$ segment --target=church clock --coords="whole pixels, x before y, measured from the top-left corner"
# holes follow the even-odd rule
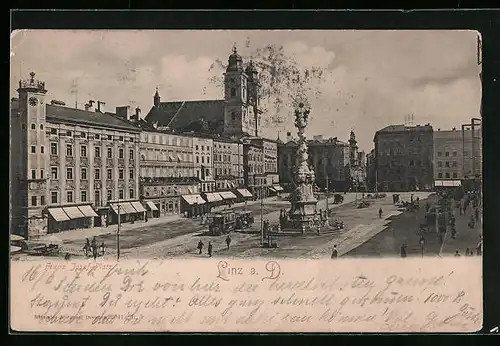
[[[38,99],[35,97],[30,97],[29,100],[29,105],[34,107],[35,106],[38,104]]]

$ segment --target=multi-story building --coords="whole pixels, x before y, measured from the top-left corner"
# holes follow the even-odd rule
[[[266,175],[264,171],[264,160],[263,147],[261,142],[254,142],[249,139],[244,139],[244,170],[245,184],[248,189],[255,199],[261,198],[264,194],[264,186],[266,186]]]
[[[463,154],[463,171],[464,179],[480,181],[482,178],[482,136],[481,119],[473,118],[469,124],[462,124]]]
[[[216,186],[216,190],[225,190],[239,188],[244,186],[244,179],[243,144],[240,140],[223,138],[219,136],[213,138],[213,171],[215,178]]]
[[[370,191],[371,191],[375,190],[377,177],[376,176],[375,150],[373,149],[367,154],[366,155],[366,188]]]
[[[463,179],[463,141],[462,132],[454,128],[449,131],[442,131],[439,129],[433,133],[434,141],[434,152],[433,156],[434,162],[434,180],[459,180]]]
[[[12,218],[14,231],[29,237],[34,237],[56,231],[93,226],[94,222],[98,224],[109,222],[109,218],[116,219],[118,199],[121,206],[120,214],[123,221],[142,216],[145,210],[139,202],[139,138],[140,130],[110,113],[103,113],[100,108],[94,111],[71,108],[60,102],[45,103],[46,92],[45,83],[34,79],[35,73],[30,73],[31,78],[19,83],[19,99],[12,103],[11,122],[11,146]]]
[[[200,179],[201,189],[202,193],[209,192],[217,190],[216,189],[215,181],[212,168],[213,166],[213,141],[211,138],[201,137],[194,135],[191,137],[193,142],[192,150],[194,158],[194,170],[196,178]]]
[[[324,138],[321,136],[314,136],[312,140],[308,140],[308,160],[309,164],[314,170],[316,178],[316,184],[323,189],[327,188],[332,191],[343,191],[349,187],[350,182],[349,178],[350,148],[348,144],[335,138]],[[293,174],[295,167],[297,145],[297,141],[291,137],[289,132],[285,143],[281,143],[278,148],[280,182],[293,186]]]
[[[416,126],[394,125],[388,126],[376,132],[374,139],[377,174],[378,191],[403,191],[428,190],[432,188],[433,184],[433,130],[431,124],[423,126],[418,125]]]

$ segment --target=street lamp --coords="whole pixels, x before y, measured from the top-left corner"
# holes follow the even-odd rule
[[[425,239],[422,235],[419,241],[421,249],[421,254],[422,258],[424,255],[424,251]]]

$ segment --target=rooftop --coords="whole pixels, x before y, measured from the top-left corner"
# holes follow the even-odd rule
[[[85,124],[85,125],[96,126],[110,127],[123,130],[135,132],[140,132],[140,128],[132,125],[126,121],[121,119],[112,113],[104,113],[84,110],[73,108],[58,105],[46,104],[46,116],[48,121],[68,123]]]

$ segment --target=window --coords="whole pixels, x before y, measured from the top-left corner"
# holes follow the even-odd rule
[[[129,191],[129,198],[132,199],[134,198],[134,191],[135,190],[131,189]]]
[[[130,142],[134,143],[132,142],[134,142],[134,138],[131,137],[130,140]]]
[[[72,180],[73,178],[73,168],[69,167],[67,169],[66,175],[66,179],[68,180]]]
[[[450,162],[448,161],[445,162],[445,167],[450,167]]]
[[[56,155],[58,154],[58,150],[57,143],[52,143],[50,144],[51,148],[51,155]]]
[[[31,171],[31,179],[36,179],[36,170],[34,169],[32,170]]]
[[[50,134],[55,134],[53,135],[57,134],[57,130],[53,128],[51,129],[50,130]]]
[[[81,132],[80,137],[82,138],[86,138],[86,133],[85,132]]]
[[[437,152],[437,156],[440,157],[442,156],[442,152]]]
[[[87,180],[87,169],[85,168],[81,168],[81,179],[83,180]]]
[[[26,124],[22,124],[22,126],[21,124],[22,130],[26,130]]]
[[[199,146],[197,145],[196,144],[195,148],[198,152],[199,149]]]
[[[448,172],[446,172],[445,175],[446,178],[450,178],[450,173]]]
[[[54,203],[58,203],[58,195],[57,191],[53,191],[52,193],[51,191],[51,203],[56,204]]]
[[[129,171],[129,179],[134,179],[134,171],[135,170],[131,169]]]
[[[455,151],[451,154],[455,157],[457,156],[457,152]]]
[[[230,93],[231,97],[235,97],[236,95],[236,89],[235,88],[231,88]]]
[[[99,190],[95,190],[94,195],[94,203],[96,206],[100,206],[101,205],[100,192]]]
[[[36,129],[36,124],[34,123],[31,124],[31,129],[34,130]]]
[[[445,152],[445,156],[448,157],[449,157],[449,152]]]
[[[58,168],[56,167],[51,167],[51,178],[55,180],[59,179],[58,178]]]
[[[40,130],[43,130],[44,128],[43,124],[40,124],[39,128],[40,126]]]
[[[107,135],[107,139],[109,140],[112,140],[112,135]]]
[[[72,136],[72,132],[70,131],[66,131],[66,136],[71,137]]]
[[[107,169],[107,178],[108,180],[112,180],[112,169]]]
[[[121,147],[119,150],[119,158],[122,159],[124,158],[124,151]]]
[[[73,156],[72,146],[71,144],[67,144],[66,147],[66,156],[70,156],[69,157]]]
[[[124,199],[124,192],[121,188],[119,191],[119,199]]]
[[[31,199],[31,204],[32,206],[36,206],[37,204],[37,198],[36,196],[32,196]]]
[[[463,155],[466,157],[470,156],[469,155],[469,152],[468,151],[464,151]]]
[[[81,202],[87,202],[87,191],[83,190],[81,192]]]
[[[134,159],[134,151],[135,150],[131,149],[129,151],[129,158],[130,160]]]
[[[436,162],[438,163],[438,167],[442,167],[442,161],[441,161]]]
[[[107,190],[107,199],[108,201],[112,200],[112,190]]]
[[[211,163],[210,162],[210,157],[207,157],[207,164]]]
[[[200,157],[196,156],[196,163],[199,163],[199,158]]]
[[[452,165],[453,167],[457,167],[458,165],[457,161],[453,161]]]
[[[72,203],[73,201],[73,192],[71,191],[67,191],[67,201],[68,203]]]
[[[40,205],[45,205],[45,196],[40,196]]]
[[[124,141],[124,137],[122,136],[121,136],[118,138],[120,139],[118,140],[123,142]]]
[[[453,174],[453,178],[457,178],[457,173],[455,172],[453,172],[452,176]]]
[[[36,146],[31,146],[31,153],[36,153]]]
[[[95,147],[95,156],[96,158],[100,158],[101,154],[101,148],[99,147]]]
[[[40,148],[42,155],[44,152],[44,146],[40,146],[42,147]]]
[[[124,179],[124,171],[123,169],[119,169],[119,178],[120,180]]]
[[[95,134],[95,139],[100,139],[100,134]]]
[[[236,120],[236,113],[235,112],[231,112],[231,120],[234,121]]]
[[[44,171],[42,168],[40,171],[40,178],[42,179],[46,178],[44,176]]]
[[[86,157],[87,155],[87,146],[83,145],[81,147],[81,154],[80,152],[81,157]]]
[[[203,155],[201,158],[201,162],[204,163],[205,162],[204,157]]]
[[[112,158],[112,148],[107,148],[107,158]]]

